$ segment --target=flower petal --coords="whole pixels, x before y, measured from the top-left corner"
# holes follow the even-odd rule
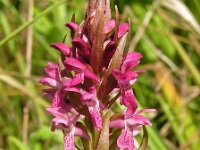
[[[135,115],[133,116],[128,119],[126,119],[127,123],[132,126],[137,125],[151,125],[151,123],[148,119],[143,116],[139,115]]]
[[[69,57],[71,58],[66,58],[66,60],[64,62],[65,67],[67,71],[73,71],[71,70],[82,72],[84,69],[85,71],[86,66],[78,60],[74,58]]]
[[[78,25],[77,24],[73,22],[68,22],[70,23],[66,23],[65,26],[71,29],[71,32],[75,32],[78,28]]]
[[[51,62],[48,62],[48,67],[47,65],[44,69],[48,76],[58,81],[61,81],[61,78],[59,66]]]
[[[80,136],[83,137],[83,138],[88,140],[89,138],[88,134],[82,129],[77,127],[75,127],[75,131],[74,135],[76,136]]]
[[[107,34],[113,30],[115,26],[115,20],[113,20],[109,21],[104,27],[104,31],[103,29],[105,35],[106,34]]]
[[[101,115],[99,109],[91,106],[89,107],[88,108],[92,121],[98,130],[102,129],[102,120]]]
[[[57,129],[65,130],[67,127],[68,129],[71,124],[68,123],[71,123],[67,120],[60,118],[53,118],[52,122],[52,126],[51,130],[54,131]]]
[[[118,39],[119,39],[127,32],[129,28],[129,24],[128,23],[124,23],[119,26]]]
[[[59,90],[58,89],[55,93],[53,98],[52,101],[51,107],[53,108],[58,107],[66,111],[66,112],[70,111],[72,107],[70,103],[66,103],[64,98],[63,91]]]
[[[64,91],[65,89],[65,91],[74,92],[78,93],[82,95],[83,94],[83,90],[77,87],[65,87]]]
[[[136,111],[135,115],[138,115],[145,112],[155,112],[157,110],[155,109],[142,109],[144,110],[140,110]]]
[[[83,40],[79,38],[74,38],[72,41],[72,42],[80,51],[79,52],[85,57],[89,58],[90,56],[89,44]]]
[[[122,76],[124,75],[120,72],[122,71],[117,70],[113,70],[112,73],[116,80],[118,81],[121,77]]]
[[[133,104],[132,106],[129,106],[125,112],[125,114],[124,118],[126,118],[126,119],[131,117],[131,116],[135,115],[135,112],[138,106]]]
[[[61,52],[64,56],[69,57],[71,56],[71,53],[72,49],[70,47],[63,43],[53,43],[55,44],[51,44],[50,46]]]
[[[87,68],[85,64],[84,64],[78,60],[74,58],[66,58],[66,61],[65,59],[64,63],[66,70],[70,71],[74,70],[76,72],[80,72],[78,73],[83,72],[84,72],[84,76],[89,79],[91,79],[97,82],[99,82],[99,78],[91,71]]]
[[[67,112],[63,109],[62,109],[59,107],[49,107],[51,108],[47,108],[46,111],[51,114],[55,117],[57,118],[61,118],[68,121],[69,119],[68,115],[66,114]]]
[[[64,87],[69,87],[77,85],[84,81],[84,73],[80,73],[76,74],[73,78],[69,79],[68,79],[64,81],[63,82]]]
[[[126,127],[125,126],[124,119],[119,119],[111,121],[109,126],[111,127],[109,128],[118,128],[122,129]]]
[[[38,81],[42,84],[47,85],[54,87],[57,87],[61,84],[59,82],[54,79],[53,79],[49,77],[44,77],[42,78]]]
[[[94,94],[93,93],[89,93],[87,92],[83,94],[82,95],[81,100],[86,101],[90,100],[93,96],[94,98]]]
[[[56,91],[56,89],[52,88],[48,89],[43,89],[43,95],[47,98],[51,100],[52,100]]]
[[[138,74],[135,72],[134,72],[127,70],[127,71],[123,73],[117,70],[113,70],[112,73],[120,85],[127,84],[128,83],[132,83],[133,84],[137,79]]]
[[[110,62],[111,58],[112,58],[117,47],[117,45],[115,41],[111,41],[106,45],[105,49],[103,59],[104,57],[104,66],[107,68]]]
[[[86,68],[84,73],[85,77],[94,81],[99,82],[100,82],[99,78],[91,71],[90,70]]]
[[[69,132],[65,132],[64,135],[64,150],[75,150],[74,139],[74,132],[72,129],[72,131],[68,133]]]
[[[54,97],[52,101],[51,107],[54,108],[59,107],[59,103],[63,100],[64,102],[64,99],[61,99],[61,95],[60,91],[56,91]]]
[[[141,57],[142,59],[142,55],[139,53],[135,52],[131,52],[127,54],[124,61],[122,65],[122,69],[121,67],[122,72],[124,72],[128,70],[130,70],[139,64],[139,61]]]
[[[127,107],[136,108],[138,107],[134,94],[130,85],[128,84],[127,84],[122,87],[121,88],[121,97],[120,101],[121,100],[120,102]]]
[[[118,138],[117,141],[117,145],[119,148],[123,148],[123,149],[127,148],[129,150],[134,150],[134,145],[133,136],[132,132],[131,132],[127,130],[123,129],[121,134]]]

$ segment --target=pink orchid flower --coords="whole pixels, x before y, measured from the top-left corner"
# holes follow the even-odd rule
[[[74,136],[80,136],[88,140],[89,138],[89,137],[86,132],[79,128],[75,126],[75,125],[77,121],[80,116],[78,113],[72,114],[68,114],[70,113],[61,108],[57,107],[54,108],[46,108],[47,112],[51,113],[55,118],[52,121],[52,131],[55,131],[55,129],[61,129],[63,131],[64,135],[64,150],[75,150],[74,141]]]
[[[81,102],[82,100],[83,104],[86,104],[88,108],[89,113],[91,117],[92,121],[98,130],[102,129],[102,120],[100,110],[100,105],[96,95],[96,91],[94,87],[90,88],[90,90],[91,91],[87,92],[82,89],[73,87],[71,88],[67,88],[64,90],[78,93],[81,95]]]
[[[74,86],[80,83],[84,80],[84,78],[83,74],[78,74],[76,75],[72,78],[65,78],[61,77],[61,75],[60,71],[59,66],[50,62],[49,61],[48,66],[45,67],[45,71],[47,75],[46,77],[41,78],[39,82],[45,85],[47,85],[51,87],[52,88],[46,89],[44,90],[44,94],[49,98],[52,100],[52,107],[56,107],[60,106],[65,107],[64,100],[65,93],[64,95],[63,90],[65,87],[69,87]]]
[[[146,109],[142,110],[139,110],[134,112],[133,111],[131,115],[127,117],[126,114],[127,112],[123,115],[119,119],[111,121],[110,126],[110,128],[119,128],[123,130],[118,138],[117,142],[117,146],[120,148],[131,150],[135,150],[133,136],[137,135],[138,134],[140,130],[142,125],[151,125],[151,123],[148,119],[141,115],[141,113],[146,112],[153,112],[156,110],[152,109]]]
[[[138,75],[141,71],[134,72],[130,70],[133,68],[138,64],[140,59],[142,56],[140,53],[132,52],[126,55],[121,65],[121,70],[113,70],[112,73],[115,78],[118,82],[118,83],[121,93],[120,103],[123,105],[124,105],[130,109],[128,110],[132,109],[133,112],[136,111],[136,110],[138,106],[132,89],[131,85],[136,82]]]

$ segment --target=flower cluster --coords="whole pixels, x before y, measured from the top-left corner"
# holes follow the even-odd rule
[[[61,53],[61,61],[58,65],[51,62],[44,69],[47,75],[40,79],[40,83],[47,85],[49,88],[44,90],[44,95],[51,100],[51,107],[46,110],[54,116],[52,123],[52,132],[56,129],[62,129],[64,136],[64,150],[74,150],[74,136],[78,136],[85,140],[92,141],[89,132],[93,132],[86,127],[88,123],[100,132],[103,127],[103,123],[102,112],[110,108],[113,103],[120,98],[120,104],[126,108],[120,116],[114,119],[110,118],[109,129],[116,128],[121,129],[121,133],[117,140],[117,147],[130,150],[134,149],[134,145],[133,136],[138,133],[142,125],[149,125],[151,124],[149,120],[141,115],[141,113],[154,111],[151,109],[141,110],[137,110],[138,105],[131,87],[137,79],[138,75],[143,71],[132,71],[133,68],[138,65],[142,56],[140,53],[134,52],[128,52],[125,49],[128,31],[129,31],[129,23],[125,23],[119,24],[119,19],[117,9],[116,12],[116,16],[114,20],[111,19],[109,0],[90,0],[84,21],[79,26],[74,19],[65,25],[71,30],[71,44],[69,45],[61,42],[50,45]]]

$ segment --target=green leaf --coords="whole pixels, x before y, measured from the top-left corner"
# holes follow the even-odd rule
[[[65,0],[61,0],[57,2],[50,6],[46,9],[33,19],[29,21],[28,21],[23,24],[9,35],[0,41],[0,46],[4,45],[5,43],[9,41],[13,38],[18,34],[22,32],[24,30],[29,26],[34,23],[34,22],[38,20],[42,17],[54,10],[54,8],[55,8],[61,4],[65,2]]]
[[[147,149],[148,139],[148,134],[147,130],[145,126],[143,126],[143,136],[142,141],[139,148],[137,149],[140,150],[146,150]]]
[[[15,146],[17,149],[23,150],[27,150],[30,148],[26,147],[28,146],[23,143],[21,142],[23,141],[21,141],[17,138],[13,136],[11,136],[7,139],[9,140],[9,145],[12,145],[10,148],[12,147],[12,150]]]
[[[51,133],[50,128],[50,127],[45,126],[41,126],[39,129],[32,133],[30,137],[32,138],[30,139],[34,141],[37,140],[49,140],[54,138],[55,136],[55,134]]]
[[[84,148],[84,149],[89,150],[93,149],[91,147],[91,141],[92,140],[88,139],[87,140],[81,137],[80,136],[82,144]],[[76,128],[77,127],[81,129],[87,133],[87,129],[81,122],[77,122],[76,124]]]

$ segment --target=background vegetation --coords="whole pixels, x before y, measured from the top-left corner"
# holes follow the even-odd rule
[[[138,68],[146,70],[146,74],[141,75],[138,81],[133,87],[141,107],[148,108],[154,108],[158,111],[149,117],[153,123],[153,127],[148,127],[149,141],[148,146],[150,150],[198,150],[200,146],[200,75],[199,71],[200,61],[200,0],[111,0],[113,11],[115,3],[119,8],[122,21],[127,21],[130,17],[131,25],[131,50],[140,51],[144,56],[141,63]],[[50,132],[51,116],[45,112],[45,107],[49,107],[49,103],[42,95],[42,86],[38,84],[38,79],[44,74],[43,69],[49,60],[56,62],[59,55],[56,51],[49,47],[50,43],[62,41],[66,34],[70,35],[68,29],[63,25],[70,20],[72,15],[75,11],[77,23],[80,23],[83,18],[87,2],[86,0],[34,0],[34,5],[32,0],[0,0],[0,149],[23,150],[62,149],[62,134],[59,132],[54,133]],[[140,144],[140,135],[137,140]]]

